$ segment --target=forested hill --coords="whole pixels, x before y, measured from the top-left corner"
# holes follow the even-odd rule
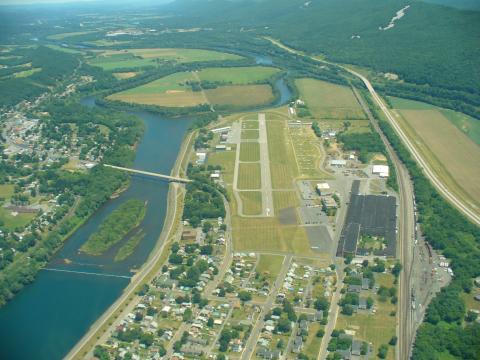
[[[372,67],[379,71],[396,73],[406,81],[475,93],[479,93],[480,73],[480,12],[460,10],[449,7],[416,1],[390,0],[241,0],[234,1],[222,0],[178,0],[167,8],[180,16],[174,18],[179,22],[214,28],[214,30],[239,31],[273,36],[294,47],[313,53],[324,54],[332,60]],[[398,11],[408,5],[404,16],[395,22],[394,26],[386,30],[379,30],[387,26]]]

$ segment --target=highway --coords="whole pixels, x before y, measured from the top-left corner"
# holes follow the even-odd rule
[[[404,133],[399,125],[370,82],[365,76],[345,66],[322,60],[306,55],[288,47],[277,41],[269,38],[265,38],[275,45],[289,52],[299,55],[305,56],[318,62],[338,67],[344,70],[358,78],[364,83],[376,104],[377,104],[399,136],[404,144],[422,169],[425,175],[432,183],[439,192],[445,198],[473,222],[478,225],[480,225],[480,215],[478,214],[454,195],[442,182],[435,174],[428,164],[421,156],[419,152],[413,145],[410,139]]]
[[[112,315],[118,311],[128,301],[129,297],[133,297],[138,286],[149,276],[162,255],[167,242],[168,237],[171,233],[174,227],[178,211],[177,200],[178,193],[183,190],[177,183],[173,183],[168,194],[167,210],[167,214],[165,218],[165,224],[156,247],[153,251],[152,255],[133,278],[122,294],[96,322],[91,326],[89,330],[72,349],[65,357],[64,359],[70,360],[80,358],[84,358],[82,351],[87,352],[91,350],[88,346],[90,341],[94,338],[103,326],[108,322]],[[181,154],[177,160],[177,164],[172,172],[177,178],[182,167],[181,165],[189,149],[191,140],[195,132],[191,132],[186,140],[182,145]]]

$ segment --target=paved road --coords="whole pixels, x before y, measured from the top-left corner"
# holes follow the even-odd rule
[[[264,216],[274,216],[274,209],[272,191],[272,187],[269,155],[268,142],[266,122],[264,113],[260,113],[258,116],[259,126],[259,138],[260,156],[262,196],[262,207]]]
[[[389,110],[385,105],[367,78],[361,74],[347,67],[308,56],[310,58],[318,62],[338,67],[359,78],[366,86],[376,104],[378,105],[389,121],[405,145],[423,170],[426,176],[441,194],[444,197],[472,221],[478,225],[480,225],[480,216],[477,211],[473,210],[470,206],[466,204],[448,189],[436,175],[425,160],[421,156],[408,137],[402,130]],[[274,44],[289,52],[299,55],[305,55],[286,46],[277,41],[266,38]]]
[[[241,356],[241,360],[249,360],[254,354],[254,352],[260,333],[264,326],[264,318],[266,314],[270,311],[276,299],[277,295],[283,284],[285,278],[289,269],[292,259],[293,255],[287,255],[285,258],[278,276],[272,289],[267,299],[262,308],[259,316],[256,322],[246,343],[244,351]]]
[[[337,265],[337,288],[335,292],[332,297],[329,310],[328,317],[328,322],[324,329],[325,333],[323,337],[318,355],[317,360],[322,360],[326,359],[327,355],[327,348],[331,338],[332,333],[335,328],[336,323],[339,311],[339,307],[338,303],[342,297],[341,291],[343,287],[343,269],[342,258]]]
[[[175,219],[177,214],[177,195],[181,187],[176,183],[172,183],[168,196],[167,214],[165,220],[165,224],[156,247],[154,249],[151,256],[134,277],[122,294],[96,322],[91,326],[89,330],[64,358],[68,360],[78,358],[83,358],[82,350],[94,337],[97,333],[108,321],[114,313],[118,310],[128,301],[129,297],[134,296],[137,286],[148,277],[160,258],[165,248],[167,237],[171,232],[175,223]],[[184,143],[179,159],[181,164],[183,159],[188,152],[191,139],[194,134],[192,131]],[[174,176],[178,177],[182,166],[176,166],[172,172]],[[86,350],[91,351],[91,349]]]

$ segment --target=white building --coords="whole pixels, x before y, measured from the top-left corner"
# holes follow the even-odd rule
[[[373,165],[372,172],[372,174],[378,175],[383,178],[385,178],[389,176],[389,166],[385,165]]]
[[[330,166],[343,167],[345,167],[347,162],[346,160],[340,159],[335,159],[330,161]]]

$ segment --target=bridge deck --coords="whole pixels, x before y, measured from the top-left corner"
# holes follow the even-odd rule
[[[122,167],[112,165],[104,164],[104,166],[118,170],[123,171],[150,176],[159,178],[174,182],[187,183],[191,182],[192,180],[184,178],[177,177],[151,172],[140,170],[133,169]]]

